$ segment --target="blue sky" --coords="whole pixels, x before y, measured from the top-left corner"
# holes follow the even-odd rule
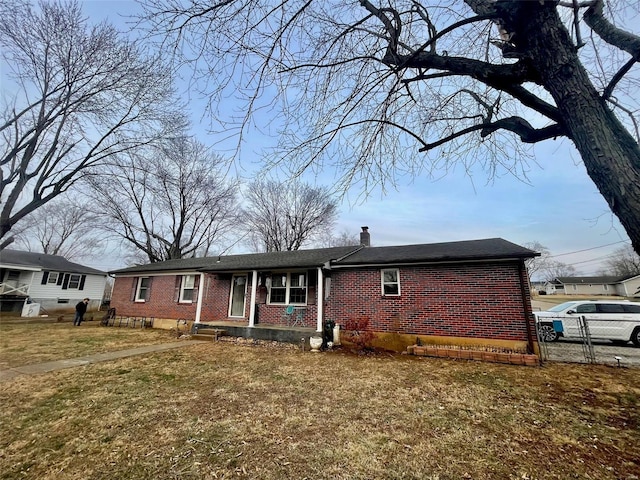
[[[357,234],[362,226],[368,225],[373,246],[439,242],[498,237],[520,244],[536,241],[547,247],[558,260],[575,266],[579,273],[586,275],[597,274],[602,268],[606,256],[629,241],[618,220],[611,215],[607,205],[588,176],[578,154],[568,140],[555,140],[535,145],[536,161],[528,175],[528,183],[507,175],[491,181],[483,171],[471,171],[472,178],[460,171],[455,171],[437,180],[423,177],[399,183],[395,190],[373,191],[365,201],[356,201],[359,191],[352,189],[342,203],[337,230]],[[123,18],[140,10],[133,1],[84,0],[84,8],[90,19],[100,20],[105,18],[124,28]],[[241,166],[249,176],[264,147],[273,143],[273,139],[259,134],[256,130],[250,135],[240,157]],[[202,114],[201,106],[194,102],[191,106],[194,124],[199,125]],[[206,145],[211,138],[196,126],[195,133]],[[322,179],[332,178],[331,172],[323,172]],[[96,265],[97,268],[114,268],[110,265]],[[314,178],[310,176],[306,180],[314,183]]]

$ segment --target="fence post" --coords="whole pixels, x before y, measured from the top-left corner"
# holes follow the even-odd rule
[[[593,364],[596,361],[593,346],[591,340],[587,317],[583,315],[579,317],[579,324],[581,332],[583,339],[583,350],[585,358],[588,362]]]

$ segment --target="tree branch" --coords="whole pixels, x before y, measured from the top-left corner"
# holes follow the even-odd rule
[[[583,17],[586,24],[606,42],[630,54],[637,62],[640,58],[640,37],[617,27],[609,22],[604,16],[603,11],[603,0],[598,0],[588,8]]]
[[[510,131],[518,135],[523,142],[528,143],[535,143],[567,134],[561,125],[556,124],[540,129],[535,129],[525,120],[520,117],[510,117],[489,123],[485,122],[466,128],[440,139],[436,142],[426,145],[419,150],[421,152],[427,151],[460,137],[476,131],[481,131],[481,137],[484,138],[498,130],[502,129]]]

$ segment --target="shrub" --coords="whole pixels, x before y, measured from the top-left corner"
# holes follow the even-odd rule
[[[363,316],[356,318],[349,318],[344,324],[346,340],[354,345],[359,350],[372,350],[372,342],[375,336],[373,332],[369,328],[369,317],[365,316]]]

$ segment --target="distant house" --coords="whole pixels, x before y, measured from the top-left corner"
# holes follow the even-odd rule
[[[31,308],[31,314],[59,314],[73,311],[76,303],[86,297],[90,298],[89,310],[97,310],[102,303],[107,276],[105,272],[68,261],[62,256],[5,249],[0,252],[0,299],[2,312],[21,313],[27,304],[35,304],[37,308]]]
[[[368,232],[364,227],[360,237],[363,245],[331,248],[175,260],[114,270],[115,281],[111,303],[118,315],[154,317],[156,325],[176,325],[176,319],[191,319],[199,323],[243,326],[247,336],[257,335],[258,329],[300,327],[319,332],[327,320],[343,326],[351,319],[368,318],[370,328],[376,335],[375,345],[401,351],[419,338],[425,342],[495,346],[533,352],[536,347],[528,278],[524,262],[538,253],[499,238],[445,243],[382,247],[368,247]]]
[[[634,275],[630,276],[595,276],[573,277],[558,277],[544,286],[544,290],[549,294],[582,295],[604,295],[632,297],[640,297],[640,275]]]

